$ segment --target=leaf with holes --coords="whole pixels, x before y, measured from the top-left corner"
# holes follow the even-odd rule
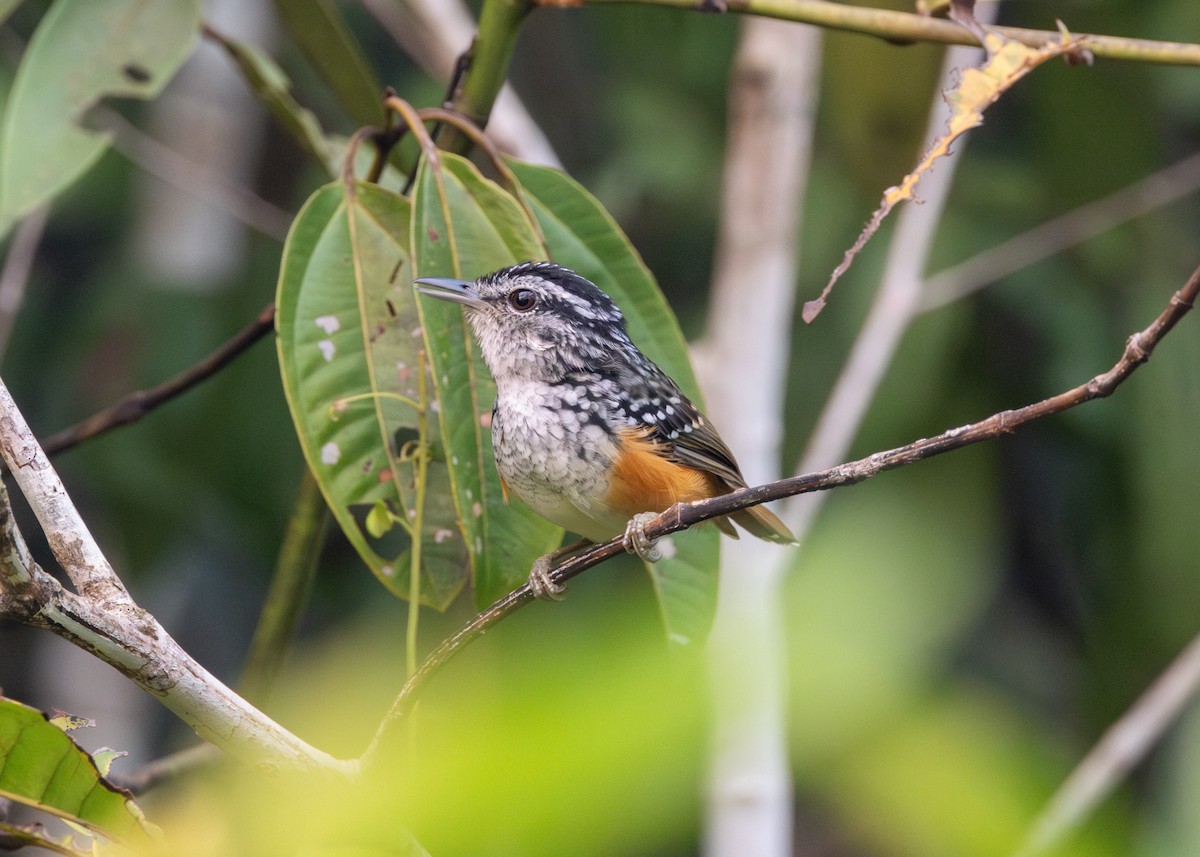
[[[200,0],[89,0],[89,2],[54,2],[38,26],[19,67],[0,127],[0,236],[17,220],[70,185],[99,158],[109,144],[105,134],[84,129],[83,122],[88,109],[107,96],[148,99],[157,95],[188,56],[200,31]]]
[[[79,824],[104,836],[129,844],[145,841],[153,830],[129,795],[106,781],[91,757],[62,730],[51,723],[40,711],[10,699],[0,697],[0,795]]]
[[[687,396],[700,404],[699,390],[689,362],[686,343],[674,315],[651,274],[628,239],[600,203],[579,184],[558,170],[511,160],[509,164],[520,184],[524,200],[538,221],[550,258],[590,279],[615,300],[625,315],[630,336],[637,346],[679,384]],[[670,638],[677,641],[705,639],[715,611],[720,538],[715,527],[704,526],[674,535],[673,553],[656,564],[647,564]]]
[[[524,582],[534,559],[559,544],[563,532],[517,501],[506,505],[491,454],[490,417],[496,390],[457,306],[434,300],[421,300],[420,310],[433,365],[443,443],[446,447],[454,493],[472,553],[477,603],[482,607]],[[412,248],[415,275],[470,278],[528,259],[545,257],[545,250],[527,214],[515,198],[483,176],[464,158],[441,152],[435,160],[424,157],[417,172],[413,193]]]
[[[321,188],[310,198],[292,226],[284,251],[277,300],[278,349],[285,390],[304,454],[338,523],[365,562],[391,592],[405,598],[409,591],[410,540],[404,523],[417,519],[418,502],[423,501],[421,601],[442,610],[467,582],[468,559],[449,487],[450,476],[433,443],[424,491],[418,492],[413,456],[420,426],[419,408],[426,366],[408,251],[410,204],[405,198],[370,184],[337,182]]]

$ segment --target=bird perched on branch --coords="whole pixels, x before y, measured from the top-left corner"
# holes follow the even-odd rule
[[[526,262],[485,275],[473,282],[441,278],[416,279],[420,293],[462,304],[498,390],[491,423],[494,459],[505,488],[547,519],[596,543],[624,533],[626,550],[652,562],[660,556],[643,531],[646,521],[674,504],[718,496],[747,485],[733,455],[707,419],[671,379],[633,344],[626,331],[624,316],[608,295],[579,274],[552,262]],[[759,504],[713,521],[727,535],[738,537],[731,520],[761,539],[794,545],[793,536],[774,513]],[[562,590],[548,578],[551,554],[536,564],[530,582],[541,597],[556,597]]]

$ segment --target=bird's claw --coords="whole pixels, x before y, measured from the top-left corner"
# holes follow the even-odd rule
[[[540,600],[561,601],[565,599],[567,591],[565,586],[553,581],[550,575],[555,557],[555,553],[551,552],[538,558],[534,563],[529,576],[529,584],[534,595]]]
[[[647,538],[645,531],[645,525],[657,517],[656,513],[650,512],[645,512],[637,514],[630,520],[626,528],[623,543],[626,552],[636,555],[646,562],[654,563],[662,559],[663,553],[657,546],[657,540]]]

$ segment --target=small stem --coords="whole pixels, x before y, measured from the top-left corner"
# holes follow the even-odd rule
[[[924,42],[970,45],[977,45],[978,41],[970,32],[952,21],[905,12],[854,5],[826,0],[723,0],[729,12],[759,15],[875,36],[897,43]],[[1193,66],[1200,65],[1200,44],[1196,44],[1087,34],[1074,34],[1086,40],[1083,46],[1098,58]],[[1033,47],[1060,40],[1062,34],[1056,30],[1042,30],[1001,26],[993,28],[1006,37]],[[640,5],[651,5],[698,11],[708,8],[712,1],[698,0],[632,0]],[[627,4],[630,0],[533,0],[537,6],[594,6]]]
[[[408,614],[406,633],[406,676],[411,677],[417,668],[417,653],[424,513],[429,453],[429,443],[427,413],[428,397],[424,349],[418,352],[418,392],[420,405],[417,409],[418,439],[415,455],[416,464],[415,511],[411,534],[412,538]]]
[[[251,700],[260,700],[265,697],[277,678],[299,619],[310,599],[320,553],[325,539],[327,512],[325,503],[316,480],[305,467],[281,546],[273,575],[252,641],[240,682],[240,691]]]
[[[452,96],[450,106],[480,128],[486,127],[493,105],[503,85],[521,24],[533,5],[527,0],[484,0],[480,15],[478,34],[467,61],[468,65],[457,90]],[[464,154],[470,149],[470,139],[455,127],[449,127],[439,142],[445,150]]]

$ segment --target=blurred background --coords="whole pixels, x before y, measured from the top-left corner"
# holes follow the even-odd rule
[[[1011,437],[901,470],[830,496],[786,585],[791,693],[789,731],[796,782],[797,853],[831,855],[998,853],[1069,769],[1200,628],[1200,568],[1194,543],[1200,499],[1200,328],[1189,317],[1116,396],[1041,422]],[[326,178],[256,102],[220,49],[205,43],[157,102],[109,104],[131,127],[93,170],[49,207],[19,309],[4,305],[1,373],[36,432],[45,436],[193,364],[250,321],[272,298],[288,219]],[[303,465],[268,337],[217,376],[133,425],[109,433],[55,459],[73,497],[128,586],[193,655],[224,680],[236,681]],[[690,338],[703,332],[724,152],[729,68],[738,37],[739,17],[629,6],[535,11],[523,29],[509,78],[565,167],[609,208],[653,270]],[[908,332],[852,449],[853,458],[1048,397],[1110,368],[1129,334],[1150,322],[1198,263],[1200,161],[1145,194],[1179,198],[1029,265],[1017,256],[1003,277],[922,316]],[[1200,78],[1196,70],[1100,60],[1090,69],[1052,61],[1004,97],[965,146],[933,253],[931,275],[1184,161],[1200,144]],[[828,31],[800,253],[799,299],[814,298],[878,201],[917,161],[943,49]],[[354,753],[402,682],[405,606],[385,593],[337,534],[331,534],[290,677],[349,683],[353,705],[327,701],[348,723],[339,752]],[[188,740],[187,730],[113,671],[43,631],[0,624],[0,685],[8,697],[97,719],[79,741],[129,750],[128,769]],[[641,573],[631,566],[585,576],[562,607],[524,611],[465,659],[464,677],[502,673],[537,651],[561,650],[550,672],[568,682],[570,657],[585,658],[594,640],[654,646],[655,604]],[[1200,718],[1191,710],[1084,834],[1090,853],[1191,854],[1200,848]],[[783,468],[793,468],[872,299],[891,226],[885,224],[812,327],[797,321],[791,352]],[[1047,30],[1061,17],[1072,30],[1200,43],[1195,0],[1010,1],[999,20]],[[327,130],[349,135],[355,127],[262,2],[216,0],[205,5],[208,22],[273,54]],[[420,72],[363,4],[338,4],[380,78],[417,106],[441,103],[445,84]],[[701,798],[681,786],[672,800],[675,822],[649,839],[612,843],[608,853],[695,854]],[[5,91],[47,1],[27,0],[0,30],[0,99]],[[422,638],[430,646],[470,615],[466,604],[422,618]],[[259,198],[248,211],[212,199],[222,186],[246,186]],[[374,653],[370,679],[343,667],[360,646]]]

